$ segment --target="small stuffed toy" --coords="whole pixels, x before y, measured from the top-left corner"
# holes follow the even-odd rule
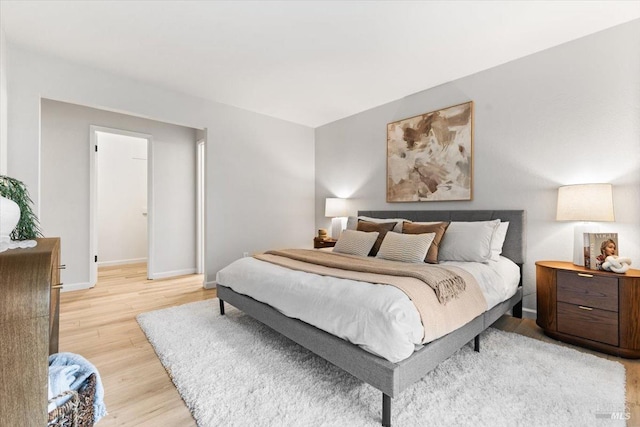
[[[601,266],[603,270],[611,271],[616,273],[620,273],[622,274],[629,270],[631,263],[631,259],[627,257],[621,257],[613,255],[606,257],[605,262]]]

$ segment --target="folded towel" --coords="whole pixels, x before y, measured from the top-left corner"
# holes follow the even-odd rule
[[[97,423],[101,418],[107,414],[106,407],[104,401],[104,390],[99,373],[95,366],[83,357],[73,353],[64,352],[49,355],[49,373],[50,390],[53,394],[50,398],[64,391],[60,388],[68,384],[67,390],[73,390],[78,391],[87,378],[92,374],[95,374],[96,382],[94,406],[94,423]],[[56,402],[57,406],[64,403],[68,397],[60,403]]]
[[[80,365],[63,365],[59,366],[49,366],[49,401],[68,390],[77,390],[71,387],[75,381],[80,369]],[[67,402],[71,397],[71,395],[65,395],[51,402],[48,407],[49,412],[58,406],[60,406]]]

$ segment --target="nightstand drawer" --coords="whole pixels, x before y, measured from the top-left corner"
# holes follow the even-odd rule
[[[564,303],[558,301],[557,308],[557,328],[558,332],[564,333],[616,346],[619,346],[618,313],[599,309]]]
[[[618,312],[618,279],[614,277],[607,277],[582,273],[563,271],[557,271],[557,301],[616,312]]]

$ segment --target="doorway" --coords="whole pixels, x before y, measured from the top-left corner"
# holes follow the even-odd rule
[[[97,282],[98,267],[147,262],[147,277],[151,278],[153,255],[152,232],[153,226],[152,197],[151,162],[152,139],[151,135],[110,128],[90,126],[91,139],[90,208],[91,248],[93,252],[90,262],[90,282],[93,287]]]
[[[197,273],[196,217],[197,193],[196,187],[197,145],[198,140],[207,140],[207,130],[112,112],[43,98],[41,104],[40,187],[38,199],[41,226],[45,235],[61,237],[61,248],[67,268],[60,273],[66,291],[89,289],[97,283],[96,263],[102,259],[97,251],[97,225],[95,161],[96,131],[147,138],[148,188],[147,244],[148,274],[150,279],[156,280]],[[113,270],[119,267],[105,267]],[[137,212],[138,219],[143,213]]]

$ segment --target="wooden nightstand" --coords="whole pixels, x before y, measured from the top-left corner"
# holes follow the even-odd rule
[[[319,239],[318,237],[314,238],[314,247],[315,249],[326,248],[334,247],[337,241],[337,239],[333,239],[331,238],[323,240]]]
[[[625,274],[618,274],[604,271],[592,270],[577,266],[569,262],[551,261],[538,261],[536,265],[537,305],[537,323],[548,336],[566,342],[626,358],[640,358],[640,270],[630,270]]]

